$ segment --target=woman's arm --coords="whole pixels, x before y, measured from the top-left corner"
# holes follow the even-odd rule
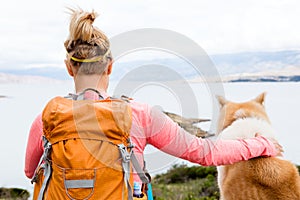
[[[261,136],[255,138],[242,140],[218,140],[214,141],[207,139],[198,138],[188,133],[176,124],[168,117],[160,111],[150,108],[147,123],[144,124],[146,132],[147,142],[168,154],[188,160],[192,162],[200,164],[204,166],[213,165],[220,165],[231,164],[238,161],[247,160],[254,157],[263,156],[274,156],[278,153],[273,142]]]
[[[43,150],[42,137],[43,130],[42,119],[41,114],[37,116],[37,117],[34,121],[31,127],[29,134],[26,151],[25,162],[25,170],[24,168],[25,173],[28,178],[32,178],[33,175],[41,157],[43,153],[44,149]]]

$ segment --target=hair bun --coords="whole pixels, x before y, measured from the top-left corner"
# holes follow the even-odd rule
[[[89,21],[90,19],[92,24],[93,23],[97,16],[97,14],[93,12],[94,13],[89,13],[86,17]]]
[[[86,12],[81,9],[76,10],[70,9],[71,19],[69,29],[69,35],[67,39],[64,44],[65,47],[68,53],[71,53],[77,56],[77,58],[89,58],[97,56],[101,56],[105,55],[109,51],[110,45],[109,39],[107,37],[101,30],[93,26],[93,23],[98,15],[94,11],[90,12]],[[89,49],[87,54],[87,49]],[[111,54],[108,55],[111,57]]]
[[[93,23],[98,15],[94,11],[90,12],[86,12],[80,9],[78,10],[74,10],[70,9],[71,13],[71,21],[69,29],[70,33],[69,38],[70,41],[74,41],[79,40],[86,42],[91,41],[91,38],[92,40],[94,30]]]

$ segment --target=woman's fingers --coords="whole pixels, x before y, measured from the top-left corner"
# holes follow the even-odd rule
[[[279,144],[277,140],[273,138],[267,138],[272,142],[273,142],[274,145],[277,150],[277,155],[275,156],[283,156],[282,152],[283,153],[284,152],[283,147]],[[256,132],[255,137],[261,136],[261,134],[257,133]]]
[[[274,139],[270,139],[273,143],[275,146],[275,147],[277,150],[278,151],[277,156],[283,156],[282,152],[283,153],[284,152],[283,147],[279,144],[277,140]]]

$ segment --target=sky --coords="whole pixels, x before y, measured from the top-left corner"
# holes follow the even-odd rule
[[[100,14],[94,24],[102,30],[110,38],[127,31],[143,28],[159,28],[166,29],[180,33],[193,40],[203,48],[209,55],[216,54],[251,51],[271,51],[300,49],[300,28],[298,20],[300,16],[300,1],[296,0],[228,0],[224,1],[218,0],[175,0],[171,1],[151,0],[91,0],[87,1],[79,0],[29,0],[23,1],[12,0],[3,2],[0,8],[0,71],[6,69],[21,69],[36,67],[63,67],[65,55],[63,44],[68,35],[68,26],[69,18],[66,7],[80,7],[88,11],[94,10]]]

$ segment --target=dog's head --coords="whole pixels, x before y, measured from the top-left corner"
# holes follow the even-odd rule
[[[235,120],[243,118],[250,118],[250,117],[262,119],[268,121],[266,122],[270,122],[268,117],[265,111],[264,105],[265,93],[261,94],[255,98],[249,101],[240,103],[232,102],[227,100],[223,97],[219,96],[217,96],[220,106],[220,113],[218,123],[218,133],[220,132],[232,124]]]

